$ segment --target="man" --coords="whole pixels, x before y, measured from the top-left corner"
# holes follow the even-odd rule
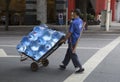
[[[70,25],[69,30],[69,31],[65,37],[65,39],[64,39],[60,42],[65,42],[68,38],[68,48],[64,59],[61,65],[60,66],[61,71],[62,70],[66,69],[66,67],[68,64],[70,60],[71,58],[72,60],[72,61],[74,65],[74,66],[76,69],[75,73],[80,73],[84,71],[84,67],[83,69],[82,66],[79,61],[78,57],[76,53],[76,47],[80,38],[80,35],[82,31],[83,23],[82,19],[78,17],[80,16],[80,10],[79,9],[75,9],[77,10],[74,10],[73,15],[74,19]]]
[[[101,22],[101,14],[100,12],[97,16],[97,21],[99,25]]]

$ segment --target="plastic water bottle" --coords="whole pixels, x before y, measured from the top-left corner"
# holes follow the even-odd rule
[[[33,57],[34,53],[30,48],[31,47],[27,47],[26,51],[25,49],[25,54],[31,57]]]
[[[52,36],[51,38],[52,34],[51,36],[51,32],[48,31],[50,30],[45,30],[43,36],[42,36],[45,41],[51,40]]]
[[[53,41],[55,42],[59,41],[60,37],[61,39],[61,34],[58,32],[54,32],[52,36]]]
[[[39,50],[38,50],[36,55],[38,55],[35,57],[40,58],[44,55],[46,55],[44,54],[48,51],[46,49],[45,51],[45,46],[43,45],[39,47]]]
[[[26,46],[20,43],[21,44],[18,44],[16,48],[18,52],[22,52],[21,53],[23,52],[24,53],[26,49]]]
[[[39,45],[45,45],[46,43],[45,39],[44,41],[42,37],[38,37],[37,41]]]
[[[24,46],[29,46],[30,45],[30,41],[27,36],[24,36],[21,41],[21,42],[23,45]]]
[[[40,46],[37,41],[33,41],[30,45],[31,50],[34,51],[38,51],[39,50],[39,46]]]
[[[41,36],[42,36],[45,29],[45,28],[40,26],[36,26],[36,28],[35,26],[33,30],[36,34],[36,35],[40,37]]]
[[[37,51],[35,55],[34,54],[34,58],[37,62],[42,56],[40,53],[39,55]]]
[[[33,32],[29,33],[28,37],[30,41],[36,41],[38,38],[38,36],[36,32],[32,31]]]
[[[37,32],[41,31],[41,30],[39,26],[35,26],[33,29],[33,31]]]
[[[57,43],[53,41],[53,39],[50,40],[46,42],[49,43],[52,47]]]
[[[45,45],[45,50],[47,50],[47,51],[51,49],[52,48],[52,44],[49,42],[48,41]]]
[[[51,43],[52,47],[57,43],[52,40]]]
[[[39,51],[38,53],[40,58],[41,57],[44,55],[45,55],[46,52],[44,51]]]

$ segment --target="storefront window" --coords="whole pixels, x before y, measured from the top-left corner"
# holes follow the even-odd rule
[[[9,24],[14,24],[12,25],[17,24],[22,24],[23,20],[23,16],[25,12],[25,0],[10,0],[9,11]],[[6,5],[6,4],[5,0],[0,0],[0,23],[3,24],[5,23],[3,22],[5,19],[6,9],[5,11]]]
[[[47,22],[50,23],[55,22],[55,0],[47,0]]]

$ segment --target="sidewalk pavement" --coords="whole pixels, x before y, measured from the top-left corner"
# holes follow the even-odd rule
[[[34,26],[38,26],[36,25],[17,25],[15,26],[9,26],[9,31],[5,31],[5,26],[0,26],[0,35],[24,35],[28,33],[32,30]],[[88,26],[88,30],[84,30],[84,33],[115,33],[119,34],[120,32],[120,23],[114,22],[112,22],[110,28],[108,32],[107,30],[106,32],[105,27],[100,27],[100,25],[90,25]],[[66,28],[66,25],[61,25],[63,26],[57,25],[53,25],[47,24],[49,28],[57,30],[64,32],[66,32],[68,28]]]
[[[105,27],[101,27],[100,25],[90,25],[88,26],[88,30],[84,31],[87,32],[96,32],[94,33],[98,32],[99,34],[99,32],[104,33],[120,33],[120,23],[114,22],[113,22],[110,24],[109,31],[107,31],[106,32]]]

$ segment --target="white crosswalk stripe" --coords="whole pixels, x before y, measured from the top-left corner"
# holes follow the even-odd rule
[[[95,68],[106,58],[109,54],[120,42],[120,37],[119,37],[107,45],[96,52],[83,66],[85,68],[85,72],[82,74],[73,74],[67,78],[64,82],[84,82],[84,81]]]
[[[0,49],[0,57],[20,57],[20,55],[7,55],[5,51],[3,50],[5,49]]]
[[[7,55],[3,49],[0,49],[0,57],[7,57]]]

